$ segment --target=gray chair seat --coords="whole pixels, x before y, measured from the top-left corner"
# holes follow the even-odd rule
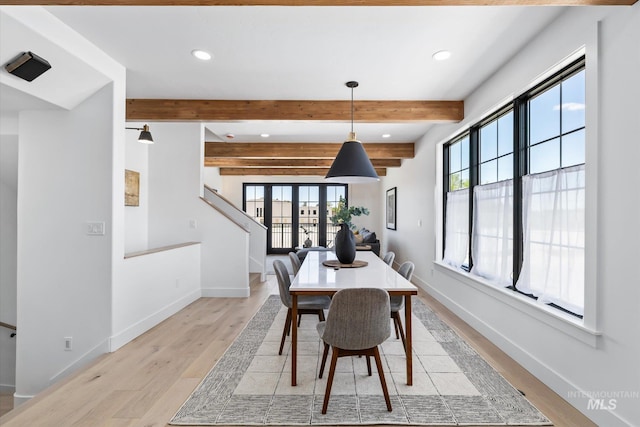
[[[285,339],[290,333],[292,318],[292,310],[293,304],[292,297],[289,291],[291,284],[291,280],[286,267],[284,263],[279,260],[275,260],[273,264],[277,279],[279,288],[279,295],[284,306],[287,307],[287,314],[284,327],[279,352],[280,356],[283,350]],[[304,314],[312,314],[317,315],[320,321],[325,321],[324,310],[329,308],[331,298],[327,296],[302,296],[298,298],[298,310],[299,318]]]
[[[397,312],[401,310],[404,306],[404,297],[402,296],[391,296],[390,299],[390,306],[392,313],[393,311]]]
[[[392,251],[388,251],[383,258],[383,261],[388,265],[392,267],[393,267],[393,263],[395,258],[395,253]]]
[[[298,296],[298,310],[302,309],[311,310],[319,310],[328,309],[328,308],[332,299],[328,296]]]
[[[301,262],[298,256],[295,252],[289,252],[288,255],[292,266],[293,272],[293,276],[296,276],[301,266]]]
[[[333,296],[326,321],[320,322],[317,326],[318,333],[324,344],[324,350],[320,370],[319,377],[322,378],[330,346],[332,350],[332,357],[321,414],[326,414],[338,357],[359,355],[367,357],[368,374],[372,376],[370,357],[374,356],[386,405],[388,411],[392,410],[378,347],[390,336],[389,311],[389,296],[386,290],[375,288],[347,288],[339,291]]]
[[[390,315],[394,322],[394,327],[396,334],[396,339],[401,338],[403,345],[406,351],[406,340],[402,323],[400,318],[399,311],[403,309],[404,305],[404,296],[392,296],[390,299]],[[410,282],[415,267],[413,263],[409,261],[405,261],[398,269],[398,273]]]

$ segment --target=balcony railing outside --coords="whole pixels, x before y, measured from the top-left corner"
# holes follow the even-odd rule
[[[290,223],[273,223],[271,229],[271,235],[272,239],[271,244],[271,248],[291,248],[292,246],[293,237],[292,224]],[[298,238],[299,246],[302,246],[308,237],[311,241],[311,246],[319,246],[319,236],[317,224],[311,223],[301,223],[301,226],[298,231]],[[331,248],[336,233],[339,229],[339,226],[335,226],[331,224],[327,224],[326,241],[326,246]],[[303,231],[302,226],[308,231],[308,235]]]

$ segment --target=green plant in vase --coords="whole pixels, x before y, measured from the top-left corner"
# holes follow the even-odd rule
[[[336,207],[332,209],[332,215],[330,219],[333,225],[338,225],[342,223],[346,224],[349,229],[353,231],[357,228],[352,222],[352,217],[356,216],[365,215],[369,215],[370,211],[366,208],[361,206],[358,207],[354,206],[347,206],[346,200],[341,196]]]

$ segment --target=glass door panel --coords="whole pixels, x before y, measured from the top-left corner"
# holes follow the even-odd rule
[[[262,224],[265,225],[264,196],[264,185],[247,185],[245,188],[245,194],[244,201],[245,199],[244,211]]]
[[[294,245],[292,228],[293,222],[293,213],[292,208],[293,204],[292,195],[292,186],[288,185],[276,186],[272,186],[271,203],[271,242],[270,247],[273,252],[287,252],[293,249]]]
[[[320,246],[319,237],[320,191],[319,186],[305,186],[298,187],[298,221],[299,219],[298,245],[303,246],[308,238],[311,243],[309,246]]]
[[[346,199],[346,186],[342,185],[338,186],[326,186],[326,227],[325,236],[326,247],[333,247],[333,244],[336,232],[339,230],[339,226],[333,225],[331,222],[330,217],[334,215],[334,210],[336,209],[341,198]]]

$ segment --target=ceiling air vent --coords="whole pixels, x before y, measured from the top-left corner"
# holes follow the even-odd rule
[[[31,52],[24,52],[11,62],[5,65],[5,69],[10,73],[25,80],[30,82],[52,67],[51,66],[48,61]]]

